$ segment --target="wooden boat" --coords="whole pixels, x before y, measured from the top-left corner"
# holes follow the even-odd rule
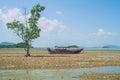
[[[52,54],[78,54],[84,49],[82,48],[76,48],[72,49],[74,48],[64,47],[55,47],[55,49],[52,49],[48,48],[49,53]]]

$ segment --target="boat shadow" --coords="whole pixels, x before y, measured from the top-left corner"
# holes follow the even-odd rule
[[[66,56],[58,55],[32,55],[28,57],[70,57],[72,56],[64,55]],[[0,56],[3,57],[26,57],[24,56]]]
[[[52,56],[46,55],[33,55],[29,57],[70,57],[72,56],[68,56],[56,55]]]

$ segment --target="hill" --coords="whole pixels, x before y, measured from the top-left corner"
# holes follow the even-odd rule
[[[7,45],[5,46],[10,45],[14,45],[14,43],[10,42],[1,42],[0,45]]]
[[[25,43],[21,42],[16,44],[15,43],[7,42],[1,42],[0,44],[0,48],[24,48],[25,47]],[[32,46],[29,47],[34,48]]]
[[[101,48],[120,48],[120,46],[116,45],[106,45]]]

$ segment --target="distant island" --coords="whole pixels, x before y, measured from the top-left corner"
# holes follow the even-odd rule
[[[1,42],[0,45],[6,45],[4,46],[13,45],[16,43],[8,42]]]
[[[16,44],[11,42],[1,42],[0,44],[0,48],[24,48],[25,44],[26,43],[21,42]],[[33,48],[32,45],[31,48]]]
[[[106,45],[101,48],[120,48],[120,46],[116,45]]]

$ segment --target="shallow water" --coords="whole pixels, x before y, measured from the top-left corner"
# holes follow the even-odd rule
[[[120,54],[110,54],[108,55],[98,55],[95,57],[102,58],[111,58],[120,56]]]
[[[116,74],[120,74],[120,66],[104,66],[102,67],[86,68],[70,69],[44,69],[28,70],[0,70],[0,80],[79,80],[81,79],[74,78],[72,77],[76,76],[84,74],[84,73],[93,72],[105,73],[108,74],[106,73]]]
[[[76,62],[76,64],[89,64],[89,62]]]
[[[85,50],[111,50],[109,51],[114,50],[116,50],[114,51],[119,50],[120,52],[120,48],[96,48],[88,47],[90,48],[85,48]]]

